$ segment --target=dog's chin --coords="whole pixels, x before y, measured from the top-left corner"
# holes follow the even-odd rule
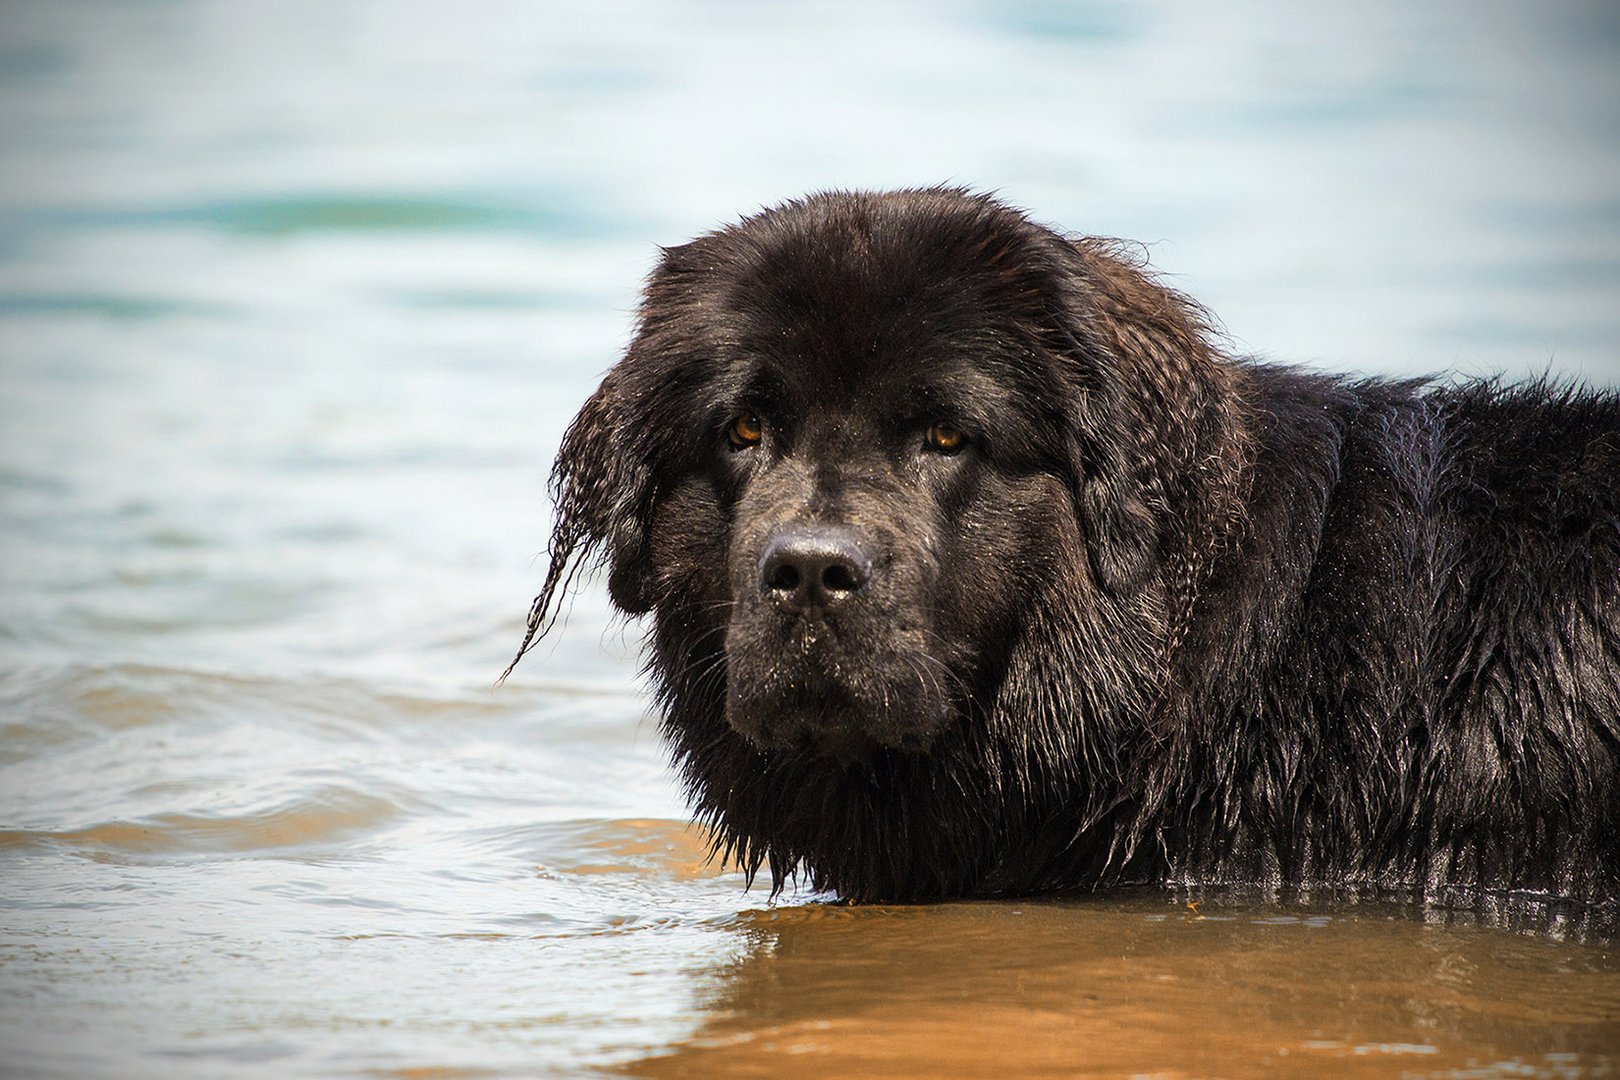
[[[794,676],[778,671],[755,675],[740,672],[728,677],[726,722],[759,750],[818,759],[845,767],[864,762],[883,752],[926,753],[948,722],[952,704],[926,686],[898,686],[891,682],[854,686],[822,676]]]

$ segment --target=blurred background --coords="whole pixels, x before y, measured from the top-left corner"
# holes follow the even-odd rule
[[[991,191],[1061,229],[1143,240],[1158,268],[1213,309],[1241,351],[1364,374],[1500,373],[1620,383],[1620,8],[1607,0],[1286,3],[1111,0],[891,3],[130,0],[8,0],[0,5],[0,984],[0,1073],[135,1075],[589,1068],[686,1044],[741,958],[770,953],[768,924],[811,897],[767,898],[704,863],[636,682],[637,629],[614,622],[596,585],[504,688],[494,690],[544,566],[545,476],[562,427],[627,341],[637,289],[658,248],[811,189],[953,183]]]

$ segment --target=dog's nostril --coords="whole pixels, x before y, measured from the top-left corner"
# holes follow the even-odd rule
[[[795,590],[800,582],[800,573],[794,565],[783,563],[776,568],[767,581],[767,587],[771,589],[785,592]]]
[[[831,592],[843,593],[852,592],[859,588],[860,582],[853,567],[840,563],[833,563],[824,569],[821,576],[822,585]]]

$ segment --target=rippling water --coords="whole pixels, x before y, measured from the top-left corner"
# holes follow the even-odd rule
[[[997,188],[1047,221],[1151,241],[1156,262],[1217,309],[1242,347],[1364,371],[1502,370],[1620,381],[1620,19],[1600,3],[1285,6],[1037,2],[796,8],[772,4],[38,3],[7,4],[0,33],[0,1074],[35,1076],[528,1076],[613,1069],[639,1075],[1612,1075],[1620,1071],[1620,957],[1612,928],[1533,900],[1482,912],[1305,898],[1146,895],[908,908],[842,908],[794,891],[774,899],[708,860],[667,771],[637,675],[637,629],[614,622],[596,588],[500,690],[491,685],[516,645],[548,519],[540,484],[563,425],[625,340],[636,285],[656,250],[743,211],[815,187],[957,182]]]

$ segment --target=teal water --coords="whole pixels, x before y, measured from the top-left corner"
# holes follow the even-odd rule
[[[1401,908],[1168,897],[851,911],[793,891],[775,900],[707,861],[667,770],[637,670],[638,630],[612,619],[599,586],[579,595],[564,627],[496,691],[542,569],[544,476],[563,426],[626,341],[638,282],[662,245],[807,189],[952,181],[997,190],[1044,221],[1147,241],[1157,266],[1216,310],[1240,348],[1346,371],[1539,373],[1620,383],[1620,15],[1602,3],[1290,6],[1109,3],[779,4],[34,3],[0,11],[0,1076],[531,1076],[587,1072],[872,1075],[1604,1075],[1620,1071],[1620,953],[1555,912],[1484,922]]]

